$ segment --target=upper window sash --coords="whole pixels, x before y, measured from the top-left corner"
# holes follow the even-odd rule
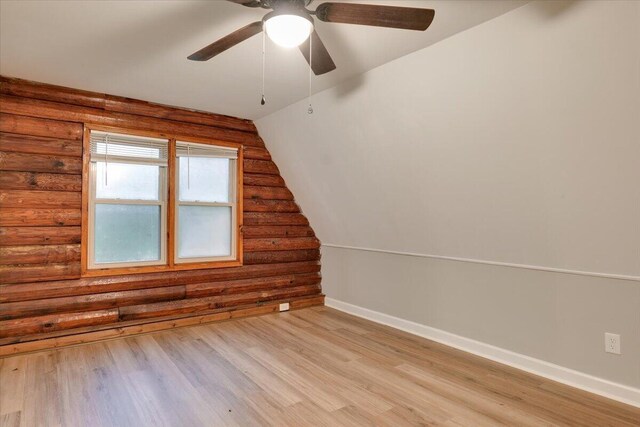
[[[152,164],[160,166],[167,166],[168,162],[168,139],[162,139],[129,135],[98,131],[92,131],[90,135],[90,156],[92,161]]]
[[[238,158],[238,149],[236,148],[225,147],[194,143],[180,141],[176,141],[176,157],[201,157],[224,158],[231,159],[233,160]]]
[[[238,149],[179,141],[176,141],[176,155],[179,159],[176,163],[177,193],[176,203],[181,204],[195,204],[199,203],[210,204],[225,204],[230,205],[236,203],[236,184],[235,186]],[[202,163],[207,159],[209,164],[216,159],[226,160],[222,170],[206,166]],[[189,176],[198,175],[198,169],[201,175],[199,179],[192,183],[189,190]],[[216,179],[215,173],[226,170],[226,176],[220,176]],[[213,181],[207,181],[205,177]],[[195,170],[190,172],[191,167]]]

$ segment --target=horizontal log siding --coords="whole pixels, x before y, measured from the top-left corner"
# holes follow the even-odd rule
[[[103,337],[110,336],[109,330],[121,331],[123,327],[139,331],[189,324],[188,319],[220,319],[234,317],[223,313],[273,312],[278,301],[291,301],[293,308],[322,304],[319,243],[306,217],[301,212],[252,122],[248,120],[167,106],[103,94],[59,87],[0,76],[0,354],[15,353],[14,343],[22,343],[20,348],[46,348],[49,342],[74,342],[71,335]],[[80,278],[81,235],[82,145],[83,128],[87,123],[158,132],[169,132],[186,137],[202,137],[242,143],[244,147],[243,177],[244,181],[244,265],[239,267]],[[159,326],[145,327],[154,321]]]
[[[44,245],[0,247],[0,264],[5,265],[32,264],[45,264],[74,263],[80,261],[81,254],[80,243],[77,244]],[[0,242],[2,238],[0,235]]]
[[[0,246],[42,245],[49,245],[71,243],[81,243],[81,226],[37,227],[25,227],[0,227]]]

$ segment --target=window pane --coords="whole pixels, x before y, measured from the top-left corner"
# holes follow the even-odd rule
[[[221,158],[189,157],[182,157],[179,158],[179,182],[180,186],[179,191],[180,201],[223,202],[229,202],[229,159]]]
[[[161,231],[161,206],[100,204],[95,205],[95,263],[133,262],[138,261],[158,261],[161,257],[161,245],[160,241]]]
[[[230,207],[194,206],[179,206],[178,235],[178,258],[185,258],[231,256],[231,215],[232,211]]]
[[[105,166],[105,162],[97,162],[96,175],[96,198],[103,199],[118,199],[159,200],[159,188],[160,166],[117,163],[109,163]],[[106,178],[105,175],[105,168],[106,166]]]

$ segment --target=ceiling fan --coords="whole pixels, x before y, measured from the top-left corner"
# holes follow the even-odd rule
[[[436,11],[430,9],[362,4],[328,2],[320,4],[314,11],[306,9],[314,0],[226,0],[246,7],[272,9],[261,20],[249,24],[224,37],[189,56],[188,59],[196,61],[206,61],[241,42],[265,30],[270,39],[277,44],[287,48],[298,47],[317,76],[335,70],[336,66],[314,27],[313,14],[319,21],[334,23],[343,23],[423,31],[427,29],[433,20]]]

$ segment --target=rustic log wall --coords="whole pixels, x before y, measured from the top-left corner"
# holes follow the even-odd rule
[[[0,355],[201,322],[275,311],[279,302],[290,301],[293,308],[324,303],[320,285],[319,242],[280,175],[278,169],[251,121],[4,77],[0,77]],[[210,138],[242,143],[244,147],[244,229],[244,266],[238,267],[87,278],[81,278],[81,243],[82,139],[84,123]]]

